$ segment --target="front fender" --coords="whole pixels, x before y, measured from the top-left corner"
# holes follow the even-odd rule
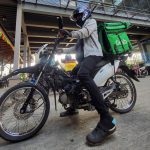
[[[7,79],[12,77],[21,73],[36,73],[38,71],[39,65],[35,65],[37,66],[32,66],[24,68],[22,68],[15,70],[11,73],[6,76],[4,76],[4,77],[0,79],[0,81],[4,81],[7,80]]]
[[[123,65],[118,67],[130,77],[135,80],[135,81],[140,82],[137,77],[135,72],[132,70],[128,68],[128,66]]]

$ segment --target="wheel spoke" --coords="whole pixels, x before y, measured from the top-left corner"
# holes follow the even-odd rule
[[[37,125],[37,123],[33,115],[32,117],[34,121],[35,125]]]
[[[12,132],[13,130],[15,134],[17,131],[17,118],[16,120],[13,127],[12,128]],[[10,128],[9,130],[11,131]]]
[[[27,133],[28,130],[28,119],[26,119],[25,122],[25,127]]]
[[[132,82],[129,78],[128,76],[120,74],[116,74],[116,80],[118,84],[119,82],[120,86],[120,90],[117,91],[117,96],[119,96],[115,98],[114,101],[114,102],[116,105],[113,110],[116,110],[117,112],[129,110],[128,109],[133,105],[133,101],[134,102],[136,97],[134,96],[134,92],[137,92],[134,90],[134,86]],[[108,82],[108,87],[111,83],[112,85],[113,80],[112,82]],[[110,100],[112,99],[110,96]],[[113,94],[112,95],[113,97]]]

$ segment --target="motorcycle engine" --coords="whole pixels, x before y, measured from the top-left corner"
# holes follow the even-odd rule
[[[70,103],[70,101],[65,91],[64,93],[63,90],[59,95],[59,102],[63,105],[71,104]]]
[[[59,95],[59,102],[64,105],[75,103],[78,104],[76,103],[80,104],[84,104],[88,103],[91,99],[88,92],[86,90],[82,90],[80,93],[76,93],[76,95],[72,93],[73,94],[69,94],[65,92],[67,91],[61,91]]]
[[[86,89],[82,88],[76,88],[74,84],[68,84],[59,94],[59,102],[65,107],[63,108],[67,108],[68,103],[70,105],[72,105],[73,104],[77,109],[92,110],[96,109],[91,105],[90,100],[91,102],[91,98],[89,93]]]

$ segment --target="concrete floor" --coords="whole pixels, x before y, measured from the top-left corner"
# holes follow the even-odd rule
[[[0,150],[16,150],[14,149],[23,150],[150,150],[150,140],[149,142],[150,136],[150,77],[145,77],[147,78],[140,79],[141,83],[135,83],[137,90],[137,102],[134,108],[130,113],[121,115],[111,112],[113,116],[117,119],[118,124],[117,126],[117,130],[114,135],[110,136],[101,146],[93,147],[88,147],[85,143],[85,137],[95,126],[98,122],[99,118],[96,112],[92,112],[80,111],[80,114],[74,117],[62,118],[59,117],[59,113],[63,110],[60,106],[57,112],[55,112],[53,107],[51,108],[51,112],[47,121],[45,125],[42,129],[37,135],[30,139],[19,143],[10,143],[0,138]],[[51,96],[50,100],[53,104],[53,99]]]

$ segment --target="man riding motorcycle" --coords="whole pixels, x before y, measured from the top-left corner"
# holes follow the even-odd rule
[[[77,56],[77,60],[79,63],[75,68],[72,73],[77,72],[77,75],[81,83],[86,87],[89,92],[91,96],[91,102],[92,104],[100,115],[100,120],[97,125],[95,129],[90,133],[87,135],[86,140],[87,138],[87,143],[91,145],[97,145],[101,143],[107,136],[113,133],[116,129],[116,123],[115,119],[111,116],[105,104],[102,96],[99,90],[92,77],[91,78],[91,74],[96,66],[96,64],[100,62],[103,56],[102,49],[100,44],[98,40],[97,27],[97,25],[96,20],[91,17],[91,11],[88,9],[84,7],[80,7],[73,11],[72,17],[71,15],[71,20],[75,21],[77,26],[78,26],[82,29],[77,30],[79,31],[74,31],[70,32],[66,30],[60,30],[60,34],[64,36],[67,36],[78,39],[77,44],[73,47],[64,50],[64,53],[71,53],[76,52]],[[77,114],[77,111],[71,108],[65,112],[63,112],[59,115],[62,117]]]

